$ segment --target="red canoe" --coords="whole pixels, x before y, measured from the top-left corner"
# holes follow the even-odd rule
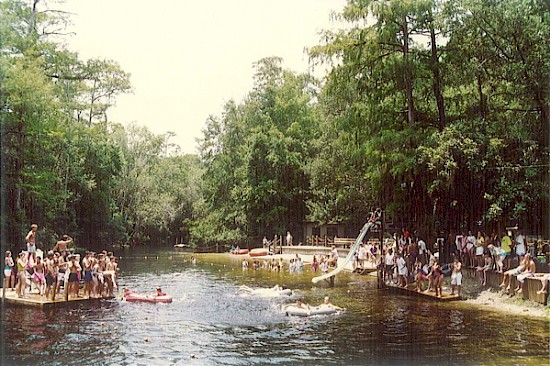
[[[248,254],[249,252],[249,250],[247,249],[238,249],[240,250],[235,250],[231,251],[231,254],[240,255]]]
[[[251,252],[247,253],[252,257],[267,256],[269,253],[267,249],[263,248],[256,248],[249,251]]]

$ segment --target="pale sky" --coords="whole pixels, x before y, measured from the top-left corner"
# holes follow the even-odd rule
[[[177,134],[171,141],[179,145],[184,153],[197,153],[196,139],[202,136],[201,131],[209,115],[220,116],[226,102],[233,99],[239,102],[252,89],[253,63],[265,57],[278,56],[283,58],[283,67],[300,73],[308,71],[308,58],[303,49],[320,43],[319,30],[338,28],[330,16],[332,11],[341,12],[346,0],[161,0],[153,1],[131,0],[67,0],[60,9],[73,13],[71,31],[77,33],[68,40],[68,48],[79,53],[82,59],[97,58],[109,59],[118,62],[123,70],[130,73],[134,94],[118,96],[117,105],[108,114],[110,121],[126,124],[133,122],[146,126],[157,135],[171,131]]]

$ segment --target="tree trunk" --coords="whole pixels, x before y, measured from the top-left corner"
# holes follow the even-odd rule
[[[413,95],[413,82],[411,72],[411,66],[409,60],[409,39],[407,18],[406,15],[403,15],[402,20],[403,42],[403,49],[405,69],[405,90],[407,102],[407,123],[411,126],[415,121],[415,111]]]
[[[438,110],[439,118],[439,129],[442,130],[446,127],[446,117],[444,105],[444,100],[441,91],[441,79],[439,69],[439,64],[438,60],[436,38],[434,29],[431,23],[430,26],[431,50],[430,66],[432,70],[433,76],[433,88]]]
[[[477,82],[479,98],[479,113],[481,117],[485,119],[487,115],[487,110],[486,99],[483,93],[481,76],[479,73],[477,77]]]

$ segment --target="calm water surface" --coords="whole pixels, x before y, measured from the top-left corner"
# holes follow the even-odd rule
[[[273,273],[263,270],[242,272],[238,258],[227,255],[198,255],[196,265],[189,263],[190,254],[161,251],[155,253],[122,255],[120,286],[151,293],[158,285],[175,298],[172,304],[126,303],[118,299],[60,309],[45,310],[9,307],[3,308],[3,365],[248,365],[252,364],[323,365],[454,365],[493,364],[504,365],[549,365],[549,321],[501,313],[459,302],[445,304],[397,295],[376,289],[376,280],[367,276],[338,275],[335,288],[311,284],[312,274],[307,269],[303,274]],[[346,311],[335,315],[305,318],[286,317],[281,310],[281,305],[292,300],[245,296],[238,291],[243,284],[253,287],[269,287],[278,284],[292,288],[310,304],[319,304],[325,295],[329,295],[335,304],[346,307]]]

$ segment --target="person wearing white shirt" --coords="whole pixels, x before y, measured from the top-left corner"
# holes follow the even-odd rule
[[[367,250],[364,244],[362,243],[361,243],[359,248],[358,255],[358,263],[359,267],[363,268],[364,262],[367,258]]]
[[[469,267],[473,269],[475,262],[475,246],[476,238],[472,233],[470,230],[466,239],[466,246],[468,253],[469,263]]]
[[[390,283],[394,282],[393,281],[393,268],[395,263],[394,262],[394,256],[393,251],[391,248],[387,250],[389,251],[385,254],[384,264],[385,262],[385,267],[384,280]]]
[[[406,264],[406,262],[402,256],[398,253],[396,253],[396,263],[398,271],[398,286],[403,287],[407,287],[408,283],[407,277],[408,275],[408,270]]]
[[[515,247],[515,251],[518,256],[521,256],[526,254],[526,250],[525,239],[524,235],[522,235],[521,231],[518,230],[517,235],[515,239],[516,245]]]
[[[426,262],[426,258],[427,248],[425,241],[421,239],[418,240],[419,256],[421,260],[423,264],[424,263]]]

